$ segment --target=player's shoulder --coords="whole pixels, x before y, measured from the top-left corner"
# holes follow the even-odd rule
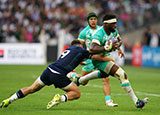
[[[103,26],[97,25],[97,29],[101,28]]]
[[[83,29],[82,29],[81,33],[82,32],[86,31],[90,29],[89,25],[87,26]]]
[[[99,26],[99,28],[97,30],[94,35],[102,35],[104,33],[103,28],[103,26]]]

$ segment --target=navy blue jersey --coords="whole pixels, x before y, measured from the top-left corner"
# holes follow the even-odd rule
[[[92,57],[91,56],[91,54],[86,50],[85,49],[78,46],[72,46],[68,48],[60,55],[60,56],[56,62],[48,66],[55,70],[61,73],[67,74],[68,73],[74,70],[83,60],[83,59],[88,58]]]

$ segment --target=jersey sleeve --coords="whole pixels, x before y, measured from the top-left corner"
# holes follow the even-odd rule
[[[85,41],[86,37],[86,29],[84,28],[80,33],[78,37],[78,40]]]

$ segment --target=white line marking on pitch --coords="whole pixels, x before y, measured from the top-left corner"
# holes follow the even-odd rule
[[[152,96],[156,97],[160,97],[160,94],[155,94],[149,93],[145,93],[137,91],[134,92],[140,95]],[[88,84],[85,86],[98,88],[103,88],[103,87],[99,85],[95,85],[94,83],[94,85]],[[118,94],[112,93],[114,95],[128,95],[124,93],[125,94],[117,93]],[[90,93],[86,93],[84,94],[91,95],[92,94],[93,96],[93,93],[88,94]]]

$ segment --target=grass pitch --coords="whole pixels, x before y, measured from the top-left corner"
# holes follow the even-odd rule
[[[82,94],[80,99],[59,104],[60,105],[56,106],[49,110],[46,110],[47,103],[51,100],[54,95],[58,93],[63,94],[64,92],[58,89],[55,89],[53,85],[49,87],[47,86],[40,91],[33,94],[29,95],[23,99],[17,100],[7,107],[9,108],[0,109],[0,115],[58,115],[102,115],[106,114],[117,115],[160,115],[160,69],[146,68],[125,66],[121,68],[123,68],[127,73],[131,84],[137,96],[141,99],[145,97],[149,97],[149,103],[141,111],[137,110],[131,99],[129,97],[123,90],[120,86],[119,80],[115,79],[117,78],[110,77],[111,92],[111,96],[115,103],[117,103],[120,105],[117,107],[106,107],[104,98],[102,80],[100,79],[89,81],[88,85],[84,86],[80,86]],[[47,66],[47,65],[7,65],[0,65],[0,101],[1,101],[7,98],[12,94],[16,92],[20,89],[27,86],[31,85],[34,81],[43,71]],[[76,71],[80,73],[81,67],[78,67]]]

